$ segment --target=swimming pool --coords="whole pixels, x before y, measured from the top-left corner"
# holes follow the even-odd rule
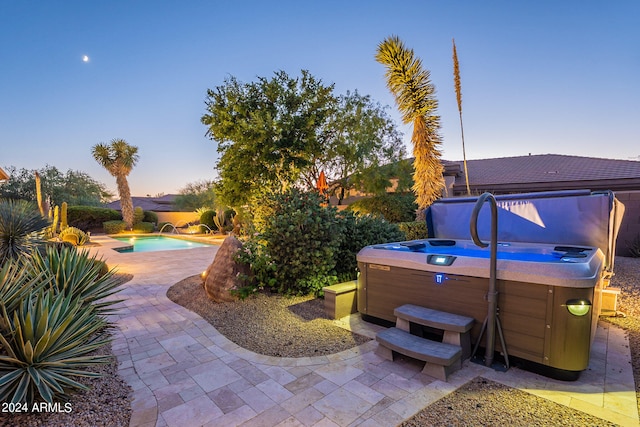
[[[119,252],[123,253],[136,252],[149,252],[156,251],[177,250],[188,249],[211,246],[210,244],[162,236],[132,236],[128,237],[113,237],[114,239],[128,244],[128,246],[113,249]]]

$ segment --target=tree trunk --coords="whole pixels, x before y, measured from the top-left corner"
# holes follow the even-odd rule
[[[126,230],[131,230],[133,226],[134,212],[130,191],[127,180],[125,175],[118,174],[116,178],[117,185],[120,198],[121,211],[123,219],[126,225]]]

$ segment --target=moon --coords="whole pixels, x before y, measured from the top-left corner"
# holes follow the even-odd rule
[[[82,61],[85,62],[89,62],[89,57],[86,55],[85,54],[82,58]]]

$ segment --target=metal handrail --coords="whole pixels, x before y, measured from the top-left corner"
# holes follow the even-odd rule
[[[477,227],[478,216],[486,200],[490,201],[491,213],[490,268],[489,286],[489,290],[487,294],[488,308],[488,312],[487,317],[483,326],[486,330],[485,365],[489,367],[493,364],[495,348],[495,338],[497,307],[496,265],[497,263],[497,203],[493,194],[487,192],[482,194],[478,199],[471,214],[470,227],[471,238],[476,245],[483,248],[490,245],[483,242],[479,237]],[[474,350],[474,355],[482,336],[482,331]],[[504,341],[499,324],[501,341]],[[504,352],[506,356],[506,348],[503,348]]]

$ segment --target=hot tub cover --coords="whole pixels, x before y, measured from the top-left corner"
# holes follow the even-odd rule
[[[576,246],[588,246],[600,248],[605,255],[604,270],[607,275],[612,275],[615,253],[615,244],[624,212],[624,205],[616,199],[612,192],[592,192],[588,190],[530,193],[494,196],[498,206],[498,240],[502,242],[521,242]],[[447,239],[469,239],[470,233],[469,226],[472,211],[478,198],[441,198],[429,207],[426,214],[429,237]],[[478,235],[484,241],[490,241],[490,210],[487,206],[481,210],[478,219]]]

